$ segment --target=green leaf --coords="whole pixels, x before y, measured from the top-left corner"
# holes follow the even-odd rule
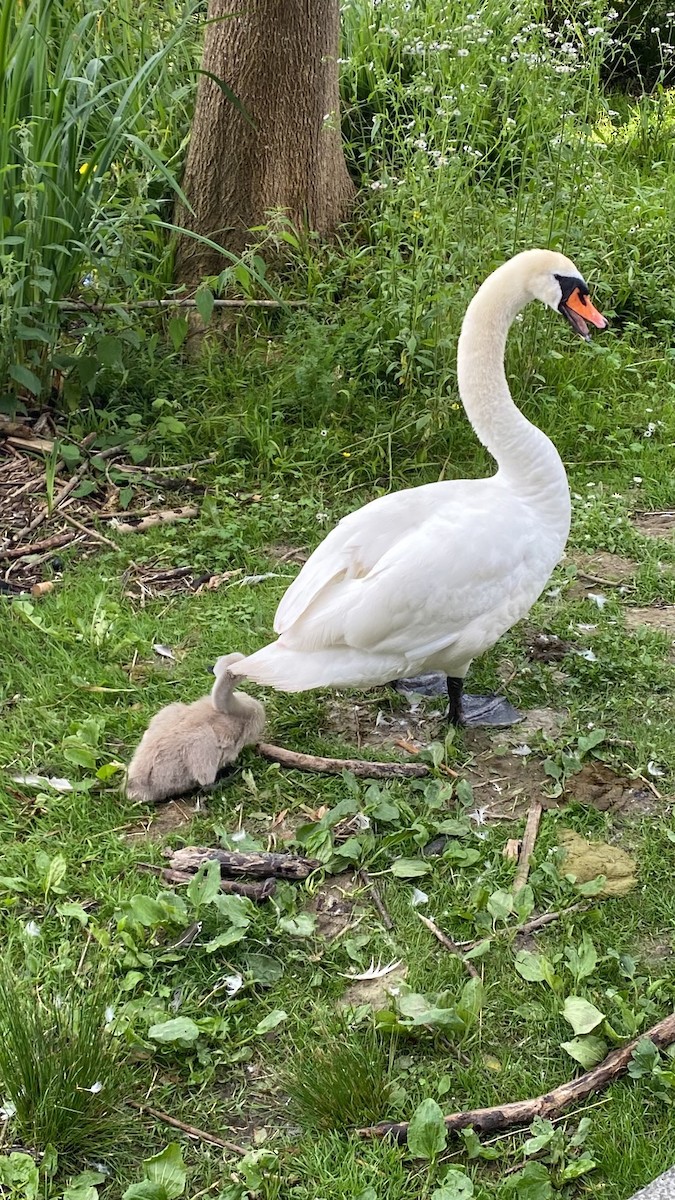
[[[533,1136],[527,1139],[523,1146],[523,1154],[527,1157],[537,1154],[546,1146],[550,1144],[555,1135],[555,1129],[552,1123],[548,1120],[540,1118],[535,1118],[530,1128]]]
[[[470,1200],[474,1195],[474,1185],[469,1176],[459,1168],[450,1167],[445,1175],[442,1186],[434,1190],[431,1196],[431,1200]]]
[[[7,1156],[0,1156],[0,1184],[10,1189],[12,1200],[36,1200],[39,1193],[39,1176],[38,1169],[32,1156],[21,1152],[12,1152]]]
[[[483,1006],[484,988],[481,978],[471,977],[464,986],[459,1000],[457,1004],[457,1012],[468,1027],[478,1016]]]
[[[23,387],[35,396],[39,396],[42,389],[42,384],[39,378],[35,373],[25,366],[20,364],[11,364],[8,369],[8,373],[19,385]]]
[[[581,943],[577,949],[566,947],[565,952],[568,968],[577,982],[592,974],[598,962],[598,956],[594,945],[588,934],[584,933]]]
[[[188,334],[188,322],[186,318],[182,317],[172,317],[168,323],[168,331],[171,342],[175,351],[179,350],[187,338]]]
[[[274,1009],[258,1023],[253,1031],[255,1035],[262,1035],[269,1032],[287,1019],[287,1013],[282,1009]]]
[[[467,951],[464,957],[469,960],[473,960],[483,958],[489,952],[492,943],[490,939],[483,939],[471,950]]]
[[[518,973],[526,980],[530,982],[547,982],[551,987],[555,978],[555,974],[553,966],[545,956],[536,954],[526,950],[520,950],[516,956],[515,967]]]
[[[434,1099],[428,1098],[421,1102],[413,1114],[408,1131],[408,1147],[411,1154],[415,1157],[435,1161],[445,1148],[447,1141],[447,1132],[441,1108]]]
[[[163,1187],[146,1179],[140,1182],[130,1185],[123,1194],[122,1200],[168,1200],[166,1193]]]
[[[206,953],[211,953],[228,946],[235,944],[243,939],[247,933],[244,927],[232,925],[229,929],[218,935],[206,944],[205,949]]]
[[[295,937],[305,938],[314,935],[316,924],[316,915],[309,913],[302,913],[294,917],[282,917],[279,921],[279,927],[284,931]]]
[[[198,1039],[200,1031],[195,1022],[185,1017],[177,1017],[151,1026],[147,1035],[153,1040],[165,1044],[171,1044],[175,1043],[192,1044]]]
[[[151,929],[160,926],[165,918],[164,910],[161,904],[157,899],[142,894],[138,894],[131,897],[128,903],[129,910],[134,920],[145,927]]]
[[[548,1171],[542,1163],[531,1162],[521,1171],[509,1177],[502,1186],[504,1192],[514,1196],[516,1200],[549,1200],[554,1194]]]
[[[643,1037],[638,1042],[632,1055],[628,1068],[628,1073],[632,1078],[637,1079],[653,1074],[660,1062],[660,1053],[655,1044],[647,1037]]]
[[[244,959],[243,967],[250,977],[252,982],[264,986],[271,986],[282,978],[284,971],[281,961],[271,956],[260,953],[251,953]]]
[[[490,896],[487,903],[487,910],[494,919],[506,921],[514,910],[514,898],[511,892],[503,890],[496,890]]]
[[[560,1178],[563,1183],[580,1177],[596,1168],[598,1164],[592,1157],[590,1153],[586,1151],[580,1157],[569,1162],[562,1171]]]
[[[419,859],[401,858],[392,863],[391,873],[397,877],[406,879],[417,878],[429,872],[431,866]]]
[[[593,1067],[607,1055],[607,1044],[601,1037],[591,1035],[584,1037],[577,1037],[569,1041],[561,1043],[561,1048],[567,1052],[574,1060],[578,1062],[587,1070]]]
[[[210,322],[214,307],[214,296],[210,289],[202,284],[197,290],[195,294],[195,304],[200,317],[205,327]]]
[[[99,339],[96,345],[96,352],[99,362],[103,365],[109,367],[114,367],[122,364],[122,360],[123,348],[122,343],[117,337],[110,335],[106,335]]]
[[[80,922],[82,927],[86,926],[89,918],[87,912],[79,903],[71,902],[61,903],[56,905],[56,911],[59,916],[66,918],[73,918]]]
[[[212,903],[220,891],[221,876],[220,863],[214,859],[202,864],[190,882],[187,888],[187,895],[192,904],[196,907]]]
[[[174,1200],[183,1193],[186,1183],[186,1172],[183,1160],[181,1146],[177,1143],[171,1143],[160,1153],[144,1160],[143,1165],[144,1173],[149,1182],[156,1184],[164,1189],[167,1200]]]
[[[589,1033],[599,1025],[604,1018],[604,1014],[588,1001],[579,996],[570,996],[565,999],[562,1015],[572,1027],[575,1034],[580,1035]]]
[[[70,1180],[63,1193],[62,1200],[97,1200],[98,1194],[98,1185],[106,1182],[106,1177],[102,1172],[87,1170],[82,1172]]]
[[[46,896],[52,891],[59,889],[59,885],[62,881],[66,873],[67,867],[66,860],[61,854],[57,854],[51,859],[44,881],[44,891]]]

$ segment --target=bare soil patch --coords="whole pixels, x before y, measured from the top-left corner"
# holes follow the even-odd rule
[[[122,836],[125,841],[136,842],[140,840],[151,841],[161,841],[170,834],[189,825],[196,816],[205,815],[205,807],[203,801],[195,801],[189,798],[170,800],[155,807],[135,824],[127,828]]]
[[[675,511],[655,511],[636,513],[633,518],[633,524],[639,532],[646,536],[659,538],[664,537],[672,537],[675,533]]]
[[[317,920],[317,931],[330,942],[349,925],[355,909],[355,898],[360,886],[351,872],[345,872],[332,878],[330,884],[317,893],[308,906],[308,911],[315,913]]]
[[[575,551],[568,556],[577,569],[579,575],[568,590],[567,595],[573,598],[586,598],[589,593],[597,592],[603,585],[629,588],[637,570],[637,564],[632,560],[617,554],[601,551],[588,554]]]
[[[633,630],[645,627],[655,629],[666,634],[675,640],[675,605],[665,605],[663,606],[627,607],[624,611],[625,620],[628,627]]]

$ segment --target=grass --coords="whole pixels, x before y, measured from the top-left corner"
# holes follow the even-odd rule
[[[191,359],[177,334],[121,310],[83,333],[65,327],[61,348],[81,359],[105,338],[91,387],[70,367],[63,402],[68,434],[79,442],[89,431],[157,468],[207,459],[189,472],[206,492],[198,521],[126,537],[106,528],[120,548],[84,559],[66,550],[50,596],[6,603],[2,633],[0,839],[0,928],[13,968],[0,997],[0,1099],[18,1107],[6,1133],[30,1150],[58,1149],[60,1174],[41,1165],[41,1191],[57,1200],[71,1172],[90,1168],[120,1130],[107,1093],[78,1091],[107,1076],[123,1096],[255,1150],[243,1161],[139,1113],[107,1160],[111,1174],[86,1185],[115,1198],[140,1179],[139,1160],[180,1139],[187,1166],[186,1194],[243,1195],[411,1200],[434,1195],[450,1166],[469,1174],[478,1200],[526,1193],[521,1171],[534,1159],[529,1195],[623,1199],[675,1160],[668,1082],[653,1069],[617,1083],[532,1152],[522,1131],[485,1145],[454,1138],[438,1160],[414,1160],[397,1146],[354,1140],[348,1127],[383,1116],[405,1119],[427,1098],[449,1111],[534,1095],[572,1075],[578,1066],[561,1045],[574,1035],[562,1012],[566,995],[581,995],[605,1015],[598,1032],[608,1047],[637,1035],[673,1008],[675,892],[672,881],[673,665],[668,634],[625,625],[629,607],[675,604],[673,538],[651,539],[632,520],[639,509],[673,509],[673,96],[664,88],[642,96],[612,89],[613,24],[601,8],[568,8],[569,25],[545,32],[542,11],[492,1],[478,13],[459,4],[410,6],[391,0],[375,6],[354,1],[345,6],[342,78],[346,148],[361,191],[353,222],[330,247],[273,223],[230,286],[256,290],[255,273],[284,295],[309,301],[293,313],[247,316]],[[458,406],[454,355],[462,313],[477,283],[506,255],[532,244],[560,245],[583,269],[612,330],[584,347],[554,315],[529,310],[511,333],[508,365],[515,398],[555,440],[569,471],[575,506],[569,554],[528,619],[473,667],[473,688],[506,687],[514,704],[562,713],[559,733],[529,735],[528,768],[566,767],[565,809],[545,812],[522,913],[503,911],[513,872],[501,851],[523,822],[476,824],[483,745],[462,734],[444,752],[465,783],[452,791],[443,772],[421,785],[370,787],[347,780],[285,773],[249,752],[203,807],[153,839],[152,814],[124,799],[121,770],[152,714],[170,700],[201,695],[217,654],[254,648],[270,636],[275,607],[297,568],[273,556],[273,545],[313,547],[344,512],[391,488],[491,471]],[[322,878],[280,887],[273,903],[259,909],[169,890],[140,864],[162,865],[164,845],[225,844],[240,826],[262,848],[278,834],[280,813],[302,849],[322,854],[328,883],[351,893],[353,865],[367,866],[395,923],[386,934],[363,891],[350,898],[333,941],[322,935]],[[623,899],[590,898],[589,908],[551,925],[528,948],[549,960],[552,984],[521,977],[512,933],[495,937],[478,967],[484,979],[480,1010],[467,999],[464,970],[424,930],[411,903],[415,883],[430,896],[425,908],[454,939],[467,942],[516,925],[527,911],[566,908],[579,898],[555,851],[561,827],[625,848],[637,860],[638,886]],[[128,148],[102,178],[101,220],[128,218],[118,265],[90,244],[98,296],[157,294],[168,281],[168,248],[157,249],[152,217],[171,201],[164,176]],[[195,31],[191,25],[150,92],[134,93],[128,128],[175,174],[188,121]],[[132,79],[181,13],[147,6],[89,17],[95,50],[115,78]],[[334,696],[266,694],[271,739],[315,752],[354,755],[354,738],[333,717]],[[141,599],[130,583],[135,563],[271,576],[254,585]],[[377,1022],[365,1004],[335,1026],[346,975],[365,971],[372,960],[406,966],[404,989]],[[644,795],[629,811],[590,805],[574,755],[595,728],[605,733],[582,761],[611,768]],[[576,556],[602,551],[627,558],[627,590],[596,583],[601,608],[578,587]],[[186,487],[170,491],[112,468],[99,493],[117,486],[123,505],[195,498]],[[417,880],[391,874],[395,859],[416,859],[448,818],[454,822],[451,845]],[[544,663],[528,654],[529,633],[536,628],[592,653]],[[358,702],[366,725],[400,711],[397,697],[343,696],[340,711]],[[317,809],[366,813],[372,826],[340,841]],[[588,975],[575,976],[567,965],[590,939],[598,956]],[[72,792],[12,780],[31,772],[69,780]],[[403,1010],[432,1000],[441,1015],[414,1027]],[[96,979],[108,978],[110,1019],[103,1035]],[[67,1049],[50,1057],[35,1051],[50,1036]],[[172,646],[174,662],[157,657],[154,643]],[[48,463],[48,495],[61,486]],[[574,1177],[586,1153],[596,1166]],[[199,937],[179,939],[198,920]]]

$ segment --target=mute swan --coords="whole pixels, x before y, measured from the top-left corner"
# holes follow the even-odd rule
[[[216,679],[211,693],[190,704],[174,703],[159,711],[152,719],[134,755],[128,771],[127,794],[129,798],[155,803],[198,787],[205,787],[214,783],[221,768],[234,761],[244,746],[258,741],[264,727],[265,713],[260,702],[244,693],[233,691],[234,679],[229,669],[242,656],[235,654],[219,657],[213,669]]]
[[[491,478],[436,482],[380,497],[342,519],[311,556],[281,600],[273,625],[279,639],[233,664],[232,672],[281,691],[294,692],[323,687],[370,687],[432,671],[446,674],[452,723],[462,724],[461,685],[473,658],[493,646],[497,639],[527,613],[544,588],[563,551],[570,526],[570,499],[565,469],[551,440],[520,413],[511,397],[504,370],[505,343],[510,326],[521,309],[535,298],[564,315],[577,333],[589,341],[588,322],[602,330],[608,324],[589,299],[589,289],[574,263],[557,252],[529,249],[503,264],[480,286],[465,315],[458,346],[458,385],[463,405],[476,434],[497,461],[498,470]]]

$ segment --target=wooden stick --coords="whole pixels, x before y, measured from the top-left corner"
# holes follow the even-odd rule
[[[51,507],[47,504],[28,525],[21,530],[19,536],[24,536],[31,532],[52,514],[75,488],[79,482],[89,469],[90,465],[95,465],[97,461],[104,461],[114,456],[124,449],[120,446],[115,446],[98,452],[90,459],[85,460],[71,477],[62,487],[54,498]],[[92,434],[83,440],[82,446],[86,449],[85,443],[91,444]]]
[[[93,528],[88,527],[65,511],[60,514],[62,519],[82,532],[113,549],[118,552],[119,547],[109,538]]]
[[[414,763],[382,762],[370,762],[366,760],[336,759],[295,752],[282,747],[266,743],[259,743],[256,748],[262,756],[287,768],[323,774],[340,774],[346,770],[361,778],[419,778],[427,775],[431,772],[426,765]]]
[[[41,540],[30,545],[16,546],[6,549],[0,550],[0,558],[5,559],[17,559],[29,556],[47,550],[55,549],[63,546],[75,540],[75,535],[71,533],[63,533]]]
[[[259,882],[248,883],[221,879],[220,890],[224,893],[244,896],[257,903],[262,903],[275,893],[276,887],[276,881],[272,876]],[[179,885],[189,884],[194,877],[194,873],[190,871],[165,868],[152,864],[139,861],[136,865],[138,869],[158,876],[168,883]]]
[[[246,1149],[238,1144],[221,1138],[216,1135],[199,1129],[146,1104],[131,1100],[126,1101],[132,1107],[138,1110],[141,1114],[146,1113],[158,1121],[184,1132],[189,1136],[197,1140],[222,1147],[242,1156],[247,1153]]]
[[[394,930],[394,924],[383,902],[378,888],[372,881],[367,871],[362,867],[358,872],[358,876],[364,886],[369,890],[373,903],[379,914],[385,929],[390,930]]]
[[[480,979],[479,973],[470,961],[465,956],[461,948],[451,939],[429,918],[418,912],[416,914],[422,922],[433,934],[446,950],[458,957],[469,974],[473,978]]]
[[[169,865],[172,870],[195,873],[203,863],[215,860],[221,864],[221,874],[226,877],[246,875],[267,879],[273,876],[279,878],[293,880],[304,880],[322,865],[317,859],[310,859],[287,854],[256,852],[240,853],[211,848],[189,846],[166,852],[170,860]]]
[[[506,926],[489,934],[489,939],[511,935],[515,937],[528,934],[548,925],[575,912],[587,910],[591,906],[591,902],[582,901],[562,910],[547,912],[531,919],[515,927]],[[481,938],[474,941],[461,944],[461,951],[465,953],[479,945],[487,938]]]
[[[456,1131],[471,1126],[485,1133],[519,1126],[529,1126],[535,1117],[554,1118],[572,1104],[577,1103],[596,1091],[603,1089],[626,1071],[638,1042],[647,1037],[661,1050],[675,1041],[675,1011],[650,1029],[622,1047],[614,1050],[599,1064],[590,1070],[542,1095],[529,1099],[486,1108],[453,1113],[443,1118],[448,1131]],[[391,1136],[400,1143],[406,1142],[409,1123],[383,1122],[377,1125],[357,1130],[358,1135],[363,1138]]]
[[[530,867],[530,858],[533,853],[543,809],[542,804],[538,801],[533,801],[528,812],[526,826],[522,841],[516,874],[514,879],[513,888],[514,894],[523,888],[528,878]]]
[[[118,309],[159,309],[167,307],[196,307],[195,299],[170,298],[168,299],[151,299],[102,303],[79,301],[54,301],[57,307],[66,312],[76,312],[80,311],[95,312],[114,311]],[[286,306],[294,307],[307,305],[308,301],[304,299],[278,301],[273,299],[213,299],[213,306],[220,308],[282,308]]]
[[[137,521],[120,522],[115,525],[116,531],[120,533],[142,532],[160,525],[174,523],[183,519],[193,519],[199,516],[200,509],[195,506],[182,506],[172,510],[164,510],[153,513]]]
[[[257,903],[262,903],[273,895],[276,889],[276,880],[273,876],[256,883],[247,883],[221,879],[220,886],[220,891],[224,893],[244,896]],[[160,871],[163,881],[175,884],[188,884],[195,876],[189,872],[166,868]]]

